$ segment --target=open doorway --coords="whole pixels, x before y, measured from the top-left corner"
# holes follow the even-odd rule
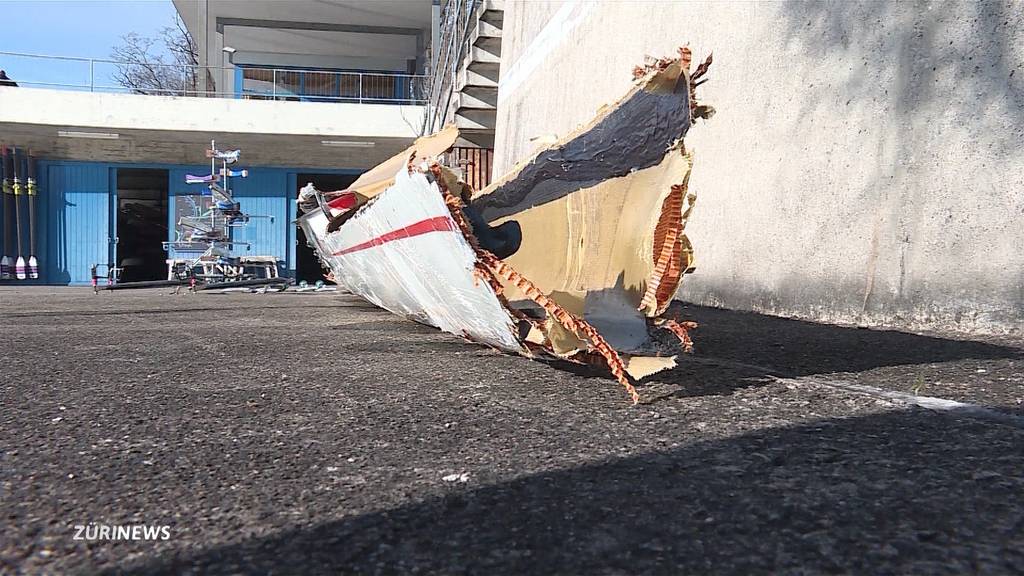
[[[300,227],[297,232],[296,263],[296,281],[304,280],[311,283],[324,279],[324,272],[314,251],[308,244],[304,233]],[[326,192],[345,189],[357,179],[359,175],[320,174],[309,173],[301,173],[296,176],[299,190],[308,183],[312,182],[317,189]],[[297,197],[297,189],[292,197]]]
[[[122,268],[120,281],[130,281],[159,280],[167,277],[166,252],[161,244],[168,239],[168,171],[159,169],[130,169],[118,168],[117,173],[117,218],[116,227],[118,240],[116,247],[117,265]]]

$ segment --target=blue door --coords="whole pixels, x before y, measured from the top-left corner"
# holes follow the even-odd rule
[[[116,206],[114,169],[106,165],[84,164],[50,164],[47,169],[46,211],[48,224],[48,240],[46,244],[46,281],[51,284],[82,284],[91,282],[91,267],[95,264],[106,264],[112,261],[112,251],[115,235],[111,215]]]

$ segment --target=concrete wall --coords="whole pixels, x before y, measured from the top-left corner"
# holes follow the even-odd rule
[[[678,297],[699,303],[835,322],[990,333],[1024,332],[1024,3],[800,2],[551,2],[506,3],[495,166],[498,175],[528,154],[541,137],[566,134],[630,88],[630,69],[647,54],[661,56],[688,42],[697,59],[715,51],[709,82],[698,89],[698,98],[719,112],[710,122],[698,122],[686,140],[697,153],[691,188],[699,197],[689,231],[697,254],[697,272],[687,278]]]
[[[303,168],[367,169],[406,148],[418,134],[424,112],[421,106],[245,100],[76,92],[41,89],[0,87],[0,142],[32,149],[43,158],[98,162],[180,164],[193,163],[214,138],[220,146],[243,148],[245,165]],[[61,131],[109,134],[109,139],[60,136]]]

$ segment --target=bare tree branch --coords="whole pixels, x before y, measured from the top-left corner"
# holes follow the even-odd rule
[[[118,62],[114,80],[134,93],[143,94],[184,95],[195,94],[197,90],[198,56],[196,45],[180,17],[175,14],[174,25],[162,28],[157,38],[145,37],[135,33],[123,35],[121,44],[112,48],[111,57]]]

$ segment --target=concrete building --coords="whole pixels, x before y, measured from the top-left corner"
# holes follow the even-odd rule
[[[666,56],[688,42],[696,58],[715,53],[709,81],[698,89],[699,98],[717,108],[717,116],[692,128],[687,141],[697,154],[690,187],[699,199],[688,230],[697,254],[697,272],[685,280],[679,297],[698,303],[841,323],[995,333],[1024,332],[1024,75],[1024,4],[1010,1],[958,3],[849,2],[828,4],[792,2],[570,2],[507,2],[504,12],[496,121],[495,174],[503,173],[551,135],[565,135],[629,89],[632,68],[647,55]]]
[[[416,99],[419,87],[400,74],[424,74],[434,21],[430,0],[387,0],[376,2],[341,0],[329,2],[300,2],[285,0],[174,0],[174,4],[197,46],[199,65],[211,71],[203,80],[205,90],[252,96],[264,96],[275,90],[295,95],[300,98],[335,97],[358,97],[361,87],[364,97],[387,99]],[[344,72],[363,72],[362,78]]]
[[[436,57],[428,102],[429,110],[425,132],[433,132],[448,124],[457,124],[465,141],[484,148],[493,148],[500,73],[504,0],[449,0],[441,4],[437,20],[439,28]]]
[[[854,2],[830,4],[780,3],[427,0],[299,2],[284,0],[173,0],[197,45],[201,72],[185,97],[0,88],[0,132],[4,143],[31,149],[43,159],[44,282],[82,283],[91,262],[118,261],[127,248],[117,229],[118,198],[129,198],[141,178],[164,199],[188,192],[181,175],[202,168],[201,152],[211,138],[243,150],[243,164],[257,168],[241,194],[249,212],[276,215],[253,230],[255,250],[281,256],[285,273],[302,275],[304,251],[290,223],[294,190],[309,179],[336,186],[403,148],[417,135],[454,121],[465,133],[456,155],[477,189],[507,170],[539,144],[571,131],[630,88],[632,68],[647,55],[666,55],[687,42],[697,58],[715,52],[710,78],[698,95],[719,113],[691,129],[687,145],[697,153],[691,186],[700,199],[688,230],[697,254],[697,272],[685,280],[680,298],[699,303],[840,323],[996,333],[1024,332],[1024,151],[1024,6],[1008,1],[951,4]]]
[[[39,194],[36,222],[41,284],[87,284],[92,264],[143,262],[141,280],[167,275],[165,260],[183,256],[160,248],[160,241],[175,240],[176,204],[204,187],[184,183],[184,174],[210,171],[203,152],[214,138],[223,149],[242,148],[241,166],[250,168],[249,178],[237,182],[236,194],[244,212],[264,217],[232,232],[233,238],[249,244],[240,254],[278,257],[282,274],[313,280],[319,278],[319,267],[294,226],[296,190],[311,180],[324,189],[343,188],[363,171],[403,149],[421,132],[424,122],[424,77],[437,10],[429,0],[316,2],[204,0],[175,0],[175,5],[198,47],[199,68],[180,70],[184,84],[170,95],[142,95],[111,85],[100,70],[118,67],[118,63],[72,58],[67,61],[87,83],[65,77],[46,78],[44,82],[21,82],[18,88],[0,87],[0,142],[39,157]],[[35,56],[5,54],[6,58]]]

